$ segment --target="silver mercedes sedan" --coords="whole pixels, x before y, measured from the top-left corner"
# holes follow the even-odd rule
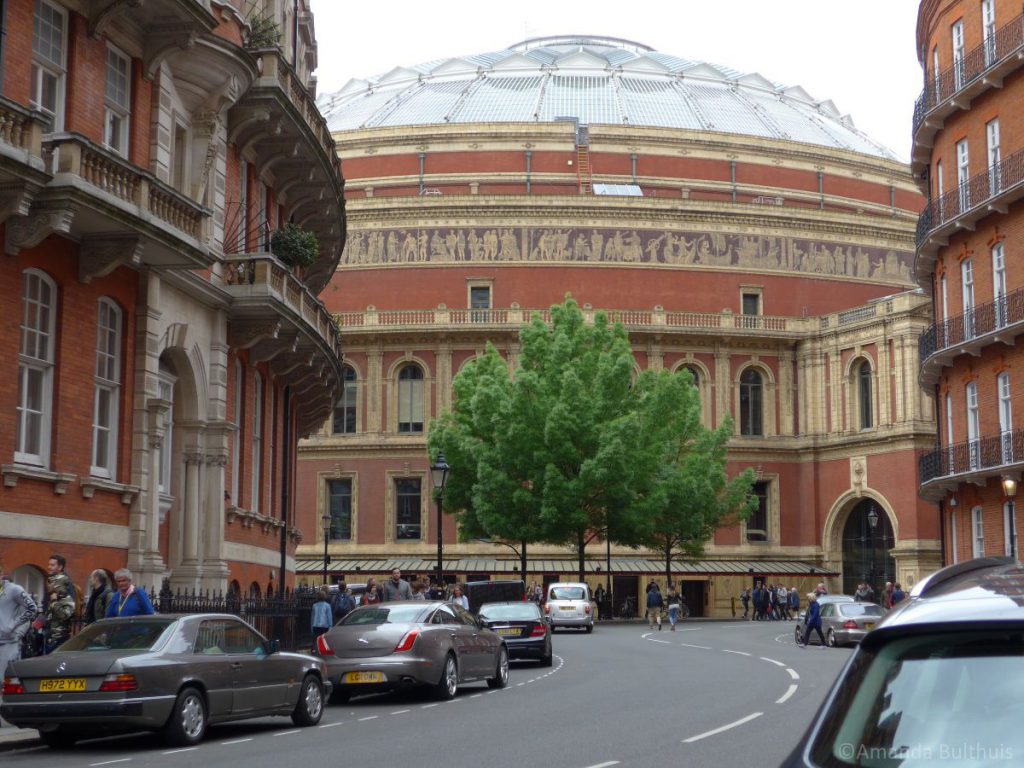
[[[204,737],[208,724],[271,715],[289,715],[296,726],[316,726],[331,688],[323,661],[308,655],[279,652],[277,641],[269,641],[238,617],[226,614],[158,615],[106,619],[90,625],[56,649],[51,655],[12,662],[5,673],[0,717],[22,728],[37,728],[43,741],[53,748],[68,747],[81,738],[141,730],[160,731],[168,743],[179,746],[196,744]]]
[[[415,687],[428,687],[437,699],[452,699],[460,684],[484,680],[492,688],[505,688],[509,678],[508,651],[502,638],[482,625],[474,616],[457,605],[442,602],[398,601],[359,607],[347,615],[336,625],[316,640],[316,651],[326,661],[329,679],[333,684],[332,703],[343,703],[352,695]]]

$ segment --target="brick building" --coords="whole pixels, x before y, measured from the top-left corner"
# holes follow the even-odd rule
[[[344,242],[342,179],[333,141],[315,103],[316,42],[308,0],[285,3],[244,0],[157,0],[145,3],[72,0],[5,0],[2,11],[0,126],[3,255],[0,259],[0,355],[12,364],[0,378],[0,558],[14,579],[40,595],[49,554],[62,553],[80,589],[93,568],[131,567],[140,585],[197,588],[276,589],[289,582],[299,533],[291,500],[298,438],[317,429],[342,390],[338,330],[317,296],[335,270]],[[317,234],[320,258],[304,269],[289,269],[269,253],[272,234],[288,221]]]
[[[1024,325],[1024,275],[1019,264],[1024,233],[1024,137],[1024,21],[1020,4],[1001,0],[958,2],[927,0],[919,6],[917,48],[924,74],[924,88],[914,108],[912,171],[930,200],[918,222],[916,279],[934,300],[934,320],[921,342],[920,381],[934,396],[939,439],[920,466],[921,497],[939,503],[946,564],[982,555],[1019,555],[1017,536],[1021,518],[1015,502],[1024,454],[1024,431],[1015,425],[1013,414],[1024,408],[1020,396],[1024,359],[1017,338]]]
[[[425,446],[430,420],[451,406],[453,376],[490,341],[514,362],[520,325],[570,292],[586,311],[605,309],[629,329],[638,368],[691,369],[700,391],[708,426],[732,415],[736,431],[729,450],[729,472],[755,468],[760,508],[750,523],[719,531],[702,562],[677,565],[691,609],[719,615],[754,577],[808,589],[826,574],[832,588],[850,591],[859,580],[914,582],[940,562],[937,512],[907,481],[934,440],[932,403],[917,381],[918,338],[930,321],[929,300],[913,282],[913,227],[923,203],[907,168],[839,113],[834,105],[760,76],[684,60],[624,40],[582,37],[531,40],[506,50],[400,68],[367,80],[356,80],[320,100],[345,164],[349,234],[341,263],[323,298],[343,329],[345,390],[330,423],[300,446],[297,509],[306,538],[298,551],[300,579],[319,581],[328,552],[330,572],[356,582],[398,566],[414,573],[433,572],[436,525]],[[483,542],[458,542],[452,519],[444,519],[445,569],[450,579],[485,578],[516,573],[518,560],[511,550]],[[664,570],[654,553],[613,550],[611,569],[617,602]],[[561,548],[532,546],[526,581],[547,581],[576,573],[575,561]],[[593,585],[608,578],[604,544],[597,540],[588,547]]]

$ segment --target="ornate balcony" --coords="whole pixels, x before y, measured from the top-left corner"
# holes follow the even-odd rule
[[[973,99],[988,89],[1001,87],[1003,80],[1024,63],[1024,15],[1015,18],[964,56],[963,60],[932,78],[916,101],[912,129],[913,140],[912,161],[915,176],[920,177],[922,171],[929,163],[930,150],[937,132],[943,128],[945,119],[954,112],[968,108]]]
[[[25,108],[0,95],[0,224],[13,215],[28,215],[33,199],[50,179],[42,154],[42,138],[47,122],[45,115]]]
[[[938,501],[961,483],[968,482],[984,485],[987,478],[1010,472],[1016,473],[1021,471],[1024,460],[1024,429],[1018,429],[993,436],[966,441],[935,450],[922,456],[919,460],[919,479],[921,496],[932,501]]]
[[[341,347],[338,327],[333,317],[304,283],[269,253],[256,253],[228,257],[223,260],[220,278],[224,289],[231,297],[228,343],[233,347],[250,350],[250,361],[268,363],[273,374],[287,381],[297,402],[301,403],[300,434],[309,434],[325,419],[341,391]]]
[[[333,274],[341,255],[345,232],[344,217],[343,183],[334,141],[312,95],[298,77],[279,49],[271,48],[253,51],[260,74],[254,83],[229,111],[229,139],[244,152],[254,151],[260,165],[274,175],[274,190],[292,211],[295,222],[316,234],[322,250],[318,263],[304,273],[304,281],[316,292],[320,291]]]
[[[213,259],[206,246],[210,211],[121,157],[77,134],[50,134],[43,143],[43,152],[55,173],[45,188],[37,196],[29,215],[10,222],[6,235],[7,253],[36,245],[50,234],[57,232],[72,236],[82,242],[81,277],[86,282],[123,264],[189,269],[209,267]]]
[[[1016,337],[1024,333],[1024,287],[1018,289],[991,302],[976,306],[970,311],[935,324],[921,335],[919,350],[921,365],[920,379],[922,386],[929,388],[935,384],[943,367],[950,364],[957,355],[966,353],[978,356],[984,347],[994,343],[1013,344]]]
[[[930,277],[939,248],[947,245],[949,236],[962,229],[973,230],[978,221],[994,213],[1006,213],[1010,204],[1024,197],[1024,150],[1021,150],[974,176],[965,183],[932,201],[919,216],[916,235],[917,253],[915,269],[917,279],[920,284],[930,284]]]

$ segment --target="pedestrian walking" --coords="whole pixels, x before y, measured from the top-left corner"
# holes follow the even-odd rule
[[[468,611],[469,609],[469,603],[468,598],[463,594],[461,586],[455,585],[453,588],[451,597],[450,597],[449,602],[456,604]]]
[[[90,576],[91,593],[82,615],[83,624],[87,625],[106,617],[107,611],[113,596],[113,591],[108,582],[107,573],[101,569],[95,569]]]
[[[133,582],[133,574],[128,568],[122,568],[115,572],[114,579],[118,591],[113,597],[107,611],[107,617],[122,617],[140,615],[151,615],[156,612],[145,590],[136,588]]]
[[[805,618],[805,629],[800,647],[805,648],[809,642],[810,634],[812,630],[816,631],[823,647],[826,643],[822,630],[822,622],[820,614],[820,607],[817,601],[817,594],[812,592],[807,595],[808,599],[808,606]]]
[[[401,578],[401,570],[398,568],[393,569],[391,578],[384,583],[381,598],[381,602],[400,600],[408,600],[412,599],[412,594],[410,584]]]
[[[890,607],[894,607],[898,604],[906,597],[900,583],[896,583],[893,589],[890,602],[891,603]]]
[[[740,598],[744,610],[743,614],[743,618],[747,619],[749,615],[749,605],[751,596],[749,588],[745,588],[741,593]]]
[[[652,582],[647,591],[647,615],[650,629],[654,629],[656,624],[659,631],[662,629],[661,620],[661,613],[664,603],[660,590],[657,585]]]
[[[374,577],[370,577],[367,582],[365,591],[362,597],[362,605],[373,605],[381,603],[381,595],[379,587],[375,578]]]
[[[680,596],[676,590],[674,584],[669,583],[666,599],[668,609],[668,615],[671,631],[675,631],[681,604],[680,600]]]
[[[789,608],[794,619],[799,619],[800,603],[799,593],[795,587],[789,589],[788,602]]]
[[[789,610],[788,591],[784,586],[780,585],[777,588],[777,603],[782,619],[787,621],[791,619],[791,615]]]
[[[49,654],[58,646],[71,637],[72,623],[77,605],[74,586],[66,572],[66,560],[63,556],[55,554],[48,559],[47,596],[44,612],[43,625],[45,632],[44,653]]]
[[[311,611],[311,627],[313,634],[314,640],[329,630],[332,624],[332,620],[333,616],[329,593],[326,587],[322,587],[318,592],[316,601],[313,603]]]
[[[3,564],[0,562],[0,676],[4,673],[9,662],[17,661],[21,656],[21,647],[23,639],[28,632],[38,612],[38,608],[32,597],[22,587],[7,580]]]
[[[337,591],[333,596],[330,602],[333,622],[335,624],[343,618],[356,607],[355,602],[347,586],[346,582],[342,581],[337,584]]]

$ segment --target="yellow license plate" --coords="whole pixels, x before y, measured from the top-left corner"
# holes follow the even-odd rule
[[[517,636],[521,634],[521,631],[517,628],[503,628],[497,630],[497,634],[505,636]]]
[[[384,674],[380,672],[350,672],[344,674],[341,682],[351,684],[381,683],[385,682]]]
[[[873,627],[873,623],[866,623],[865,626],[866,630],[871,630]]]
[[[72,692],[82,692],[86,691],[86,678],[60,678],[56,679],[41,679],[39,689],[41,693]]]
[[[572,606],[560,606],[560,610],[565,611],[571,611],[575,612],[576,608]]]

